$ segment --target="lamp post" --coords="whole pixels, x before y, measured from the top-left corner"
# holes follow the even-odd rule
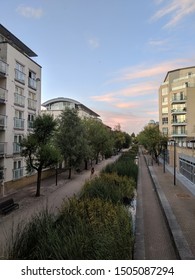
[[[165,174],[165,147],[163,150],[163,171]]]
[[[174,185],[176,185],[176,142],[174,139],[170,140],[170,141],[174,143]]]

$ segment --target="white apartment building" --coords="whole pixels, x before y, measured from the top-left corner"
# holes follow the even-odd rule
[[[20,155],[20,148],[19,144],[21,140],[32,128],[32,122],[36,115],[40,113],[41,109],[41,66],[31,59],[37,56],[34,52],[10,32],[4,26],[0,25],[0,182],[1,190],[0,194],[4,193],[4,188],[14,188],[19,185],[22,186],[24,180],[27,176],[25,169],[25,160]]]
[[[96,113],[81,103],[75,100],[69,98],[59,97],[57,98],[51,99],[47,101],[42,104],[43,108],[42,112],[46,112],[52,114],[54,117],[55,118],[59,116],[65,108],[77,109],[78,113],[78,116],[81,118],[94,118],[101,121],[99,118],[100,116]]]
[[[168,145],[168,160],[171,166],[174,166],[175,162],[177,170],[187,178],[195,185],[195,114],[195,67],[187,67],[170,71],[169,71],[159,89],[159,126],[160,130],[163,134],[167,135],[169,140]],[[174,161],[174,153],[176,157]]]

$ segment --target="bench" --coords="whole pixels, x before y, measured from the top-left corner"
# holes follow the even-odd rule
[[[15,209],[19,208],[19,204],[18,203],[14,203],[14,201],[11,197],[11,199],[6,200],[0,203],[0,213],[5,214],[6,214]]]

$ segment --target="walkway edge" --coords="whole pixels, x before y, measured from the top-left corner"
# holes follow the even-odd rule
[[[154,173],[152,166],[148,166],[148,169],[154,185],[156,191],[160,202],[167,221],[170,231],[172,235],[175,246],[178,254],[181,260],[193,260],[195,259],[187,242],[179,225],[170,205],[164,193],[163,192],[161,187],[155,174]]]

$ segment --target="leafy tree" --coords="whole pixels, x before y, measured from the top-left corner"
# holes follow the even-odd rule
[[[22,150],[20,154],[26,158],[27,167],[27,171],[31,173],[32,169],[37,170],[37,185],[36,196],[40,196],[41,179],[42,171],[43,169],[53,165],[57,163],[59,159],[59,153],[54,145],[53,141],[52,141],[57,123],[56,122],[51,115],[47,114],[43,114],[45,115],[40,115],[34,120],[33,125],[34,130],[22,140],[21,145]]]
[[[87,137],[88,141],[91,151],[91,159],[95,159],[97,165],[99,156],[101,154],[102,156],[105,155],[111,151],[113,146],[112,135],[110,130],[101,122],[95,119],[85,119],[85,125],[87,133]]]
[[[149,126],[145,126],[144,130],[139,133],[137,137],[139,144],[143,145],[149,152],[153,156],[155,157],[156,162],[158,162],[158,158],[161,153],[163,148],[166,148],[167,142],[167,137],[162,134],[159,129],[159,126],[157,125],[147,125]]]
[[[113,133],[114,139],[114,146],[117,152],[118,152],[122,149],[124,144],[125,144],[125,136],[123,132],[121,130],[120,124],[118,124],[114,129]]]
[[[125,140],[124,145],[123,143],[123,148],[129,148],[132,142],[132,138],[131,137],[128,133],[124,132],[123,133]]]
[[[71,172],[73,167],[78,167],[78,166],[85,157],[87,152],[87,143],[84,126],[83,125],[81,120],[78,115],[77,110],[75,109],[66,108],[61,114],[59,118],[59,124],[58,131],[56,139],[57,145],[58,146],[65,161],[69,170],[69,174],[68,178],[71,179]]]

